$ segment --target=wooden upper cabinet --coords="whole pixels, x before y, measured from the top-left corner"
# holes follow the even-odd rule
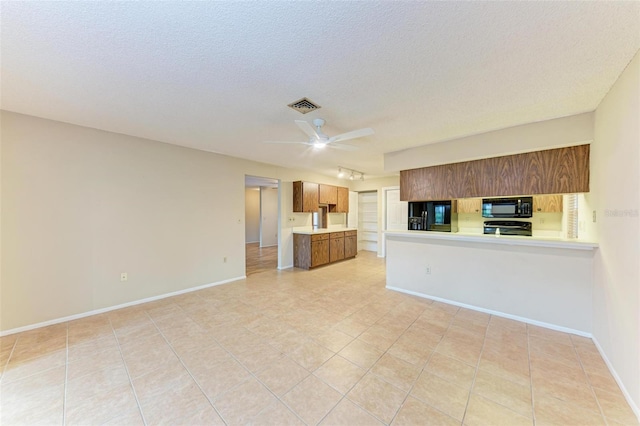
[[[400,171],[400,200],[405,201],[422,201],[482,197],[498,197],[525,194],[556,194],[589,192],[589,160],[590,150],[588,144],[577,146],[546,150],[520,154]]]
[[[457,213],[481,213],[482,205],[482,199],[478,198],[471,198],[469,199],[461,199],[457,200]]]
[[[541,195],[539,196],[533,196],[533,212],[544,212],[548,213],[563,212],[563,195]]]
[[[293,212],[314,212],[318,211],[319,184],[314,183],[297,181],[293,183]]]
[[[320,204],[324,205],[328,205],[328,212],[333,213],[349,213],[349,189],[345,187],[338,187],[331,185],[313,183],[307,182],[297,181],[293,183],[293,212],[318,212]]]
[[[319,184],[319,190],[318,203],[323,204],[336,205],[338,198],[337,191],[337,187],[332,185]]]
[[[349,189],[345,187],[337,187],[337,202],[335,208],[330,209],[331,212],[340,213],[349,213]]]

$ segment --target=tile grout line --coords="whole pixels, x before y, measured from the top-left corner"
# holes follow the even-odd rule
[[[292,389],[300,383],[305,380],[310,376],[313,376],[331,388],[340,393],[340,391],[334,388],[334,387],[315,375],[314,372],[324,365],[336,356],[339,355],[339,351],[335,352],[331,349],[325,346],[318,342],[317,344],[326,349],[334,353],[333,355],[313,371],[309,372],[309,376],[297,383],[290,389],[285,393],[285,395]],[[347,394],[357,385],[358,381],[347,391],[343,394],[336,404],[319,420],[318,424],[322,422],[345,398],[355,405],[362,409],[365,412],[384,423],[384,422],[376,416],[370,413],[365,409],[355,402],[347,398]],[[384,315],[377,320],[356,336],[348,335],[353,339],[349,344],[356,340],[360,336],[378,322]],[[278,396],[274,394],[274,396],[301,420],[305,423],[303,419],[299,417],[295,411],[284,401],[281,400]],[[381,356],[377,358],[373,365],[366,370],[363,378],[379,360],[387,352],[385,351]],[[303,334],[313,342],[315,343],[316,341],[312,336],[306,335],[308,334],[301,331],[299,332]],[[292,359],[285,353],[274,347],[277,350],[282,354],[293,361],[295,363],[299,365],[296,361]],[[356,312],[354,312],[341,319],[340,322],[352,316]],[[362,368],[356,364],[345,358],[347,361],[356,366]],[[266,385],[264,385],[256,376],[256,380],[257,380],[270,391]],[[369,304],[367,304],[361,308],[356,311],[357,312],[362,309]],[[242,327],[246,330],[250,332],[252,331],[243,326]],[[326,331],[337,329],[335,327],[335,326]],[[344,349],[348,344],[341,348],[340,350]],[[310,371],[302,366],[301,367],[308,371]],[[273,347],[272,345],[268,344],[268,345]],[[400,336],[398,336],[397,341]],[[390,385],[395,386],[389,383]],[[366,344],[366,342],[362,342]],[[386,381],[381,379],[387,383]]]
[[[5,371],[13,355],[19,339],[20,339],[20,336],[18,336],[12,346],[12,348],[8,358],[7,359],[2,368],[2,374],[0,377],[0,384],[2,384],[5,376]]]
[[[131,377],[131,375],[123,354],[121,345],[116,332],[115,328],[114,328],[110,318],[109,319],[109,323],[112,329],[113,334],[117,344],[119,353],[126,371],[130,386],[137,404],[139,412],[142,418],[144,425],[148,425],[141,405]]]
[[[202,388],[200,384],[193,375],[189,368],[185,365],[183,360],[178,354],[163,332],[158,326],[154,318],[152,317],[145,311],[145,313],[150,319],[166,343],[177,358],[180,363],[199,389],[204,397],[206,398],[210,405],[223,422],[224,424],[229,424],[215,406],[212,400]],[[217,344],[224,350],[229,353],[217,340],[214,336],[211,336],[215,342]],[[201,327],[201,326],[191,319],[187,311],[186,311],[181,307],[187,317],[196,324]],[[208,301],[200,296],[206,303]],[[234,385],[231,389],[236,387]]]
[[[471,385],[469,389],[469,393],[463,416],[462,423],[464,424],[467,414],[469,405],[473,392],[473,390],[482,358],[487,339],[487,335],[491,318],[493,318],[493,315],[490,315],[486,326],[481,349],[476,365]]]
[[[533,379],[531,358],[530,341],[530,328],[528,324],[526,325],[527,347],[527,354],[529,373],[529,386],[531,397],[531,408],[533,423],[534,426],[536,425],[535,406],[535,399],[533,385]]]
[[[62,425],[66,425],[67,398],[68,384],[69,359],[69,327],[67,322],[66,329],[66,340],[65,347],[66,351],[65,356],[65,377],[64,382],[63,403],[63,412]]]
[[[389,424],[393,423],[393,422],[406,402],[409,397],[410,397],[415,385],[420,377],[424,372],[431,359],[436,352],[437,348],[444,339],[447,333],[450,329],[453,324],[454,319],[460,309],[458,308],[455,314],[451,316],[449,323],[441,338],[431,352],[409,390]],[[415,397],[415,398],[432,408],[452,418],[454,418],[446,413],[419,399]],[[417,317],[412,324],[413,325],[418,319]],[[428,306],[432,306],[433,302],[428,305]]]
[[[572,348],[574,352],[578,359],[581,368],[587,380],[592,395],[596,401],[602,417],[606,424],[610,423],[605,415],[601,405],[594,388],[591,382],[591,379],[585,369],[580,356],[576,349],[576,345],[571,337],[570,338],[572,344]]]
[[[370,415],[374,418],[380,421],[384,424],[387,424],[384,421],[372,413],[371,413],[359,404],[357,402],[353,401],[346,396],[367,374],[371,372],[371,374],[388,384],[398,389],[402,391],[402,389],[397,388],[398,387],[388,382],[383,378],[379,377],[372,372],[371,371],[378,361],[388,352],[388,347],[375,361],[365,372],[363,376],[346,391],[342,396],[336,405],[328,412],[323,417],[318,423],[321,423],[337,406],[341,402],[346,398],[347,400],[355,405]],[[360,333],[354,338],[353,338],[352,342],[358,339],[359,335],[360,336],[372,327],[389,312],[392,310],[390,310],[372,324],[366,329]],[[389,347],[393,346],[410,326],[417,321],[417,317],[396,339]],[[392,424],[391,423],[397,414],[402,404],[400,406],[392,418],[392,419],[388,424]],[[363,368],[356,364],[345,358],[349,362],[358,367]],[[339,355],[337,351],[333,356]],[[344,320],[354,314],[352,314],[342,320]],[[362,343],[369,345],[368,343],[363,341]],[[323,379],[318,378],[324,383],[325,383]],[[334,387],[327,383],[327,385],[333,388]],[[323,365],[330,360],[327,360]],[[363,306],[361,309],[365,308]],[[330,359],[334,358],[332,356]],[[349,345],[345,345],[345,347],[347,346]],[[343,347],[341,350],[345,348]],[[360,310],[356,311],[357,312]]]
[[[311,336],[304,332],[298,331],[308,338],[311,342],[315,343],[324,348],[334,353],[333,355],[319,366],[313,371],[310,371],[306,368],[291,358],[284,352],[278,348],[273,346],[269,342],[267,345],[275,349],[293,362],[301,367],[307,371],[309,371],[309,375],[299,382],[295,384],[283,394],[283,396],[287,394],[295,387],[301,383],[305,380],[310,376],[313,376],[331,388],[339,392],[341,392],[320,378],[313,373],[340,353],[334,351],[318,342]],[[256,377],[255,378],[276,397],[278,401],[279,401],[297,417],[304,423],[306,423],[286,402],[281,400],[277,395],[273,394],[269,388]],[[318,421],[318,424],[322,422],[345,397],[346,399],[346,395],[355,385],[355,384],[345,393],[344,393],[335,405]],[[352,340],[349,344],[354,341],[367,330],[372,327],[370,326],[358,334],[356,337],[349,335],[352,339]],[[343,318],[340,322],[343,321],[354,314],[354,312]],[[244,325],[242,327],[249,332],[254,333]],[[274,321],[278,317],[274,317],[269,319]],[[263,412],[266,407],[259,412],[256,416]],[[330,328],[327,332],[330,330],[334,330],[335,326]],[[345,345],[341,350],[348,345]],[[353,364],[350,360],[346,360],[348,361]],[[366,374],[369,370],[364,373]],[[372,417],[376,418],[375,416]]]

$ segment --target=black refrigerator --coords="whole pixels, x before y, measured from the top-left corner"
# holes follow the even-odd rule
[[[457,232],[457,214],[452,207],[452,200],[444,201],[431,201],[409,202],[408,208],[408,230],[432,231],[449,232]]]

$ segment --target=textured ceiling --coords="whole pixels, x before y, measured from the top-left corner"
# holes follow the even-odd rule
[[[1,2],[1,105],[2,109],[290,167],[300,167],[331,175],[339,164],[365,172],[367,176],[383,175],[383,153],[515,125],[594,110],[640,46],[640,2],[254,2]],[[304,141],[305,137],[293,120],[323,117],[328,122],[323,129],[329,136],[364,127],[373,127],[377,134],[348,142],[361,148],[356,153],[325,149],[319,153],[304,145],[263,145],[264,140]],[[323,108],[303,116],[285,105],[306,96]]]

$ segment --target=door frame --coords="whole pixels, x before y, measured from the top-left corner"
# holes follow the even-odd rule
[[[244,173],[244,187],[246,188],[248,179],[253,179],[262,180],[269,183],[276,180],[277,186],[277,265],[276,269],[281,269],[282,255],[282,219],[282,201],[281,203],[282,195],[282,180],[278,178],[274,178]],[[262,201],[260,198],[260,239],[261,241],[262,227]],[[243,242],[246,246],[246,223],[243,232]],[[245,258],[244,269],[246,275],[246,260]],[[246,203],[243,208],[246,212]],[[262,243],[260,240],[260,246]]]
[[[382,236],[381,257],[386,258],[386,235],[385,233],[387,229],[387,201],[388,191],[395,190],[399,190],[401,186],[392,186],[388,187],[381,187],[382,195],[382,222],[381,226],[382,232]]]

